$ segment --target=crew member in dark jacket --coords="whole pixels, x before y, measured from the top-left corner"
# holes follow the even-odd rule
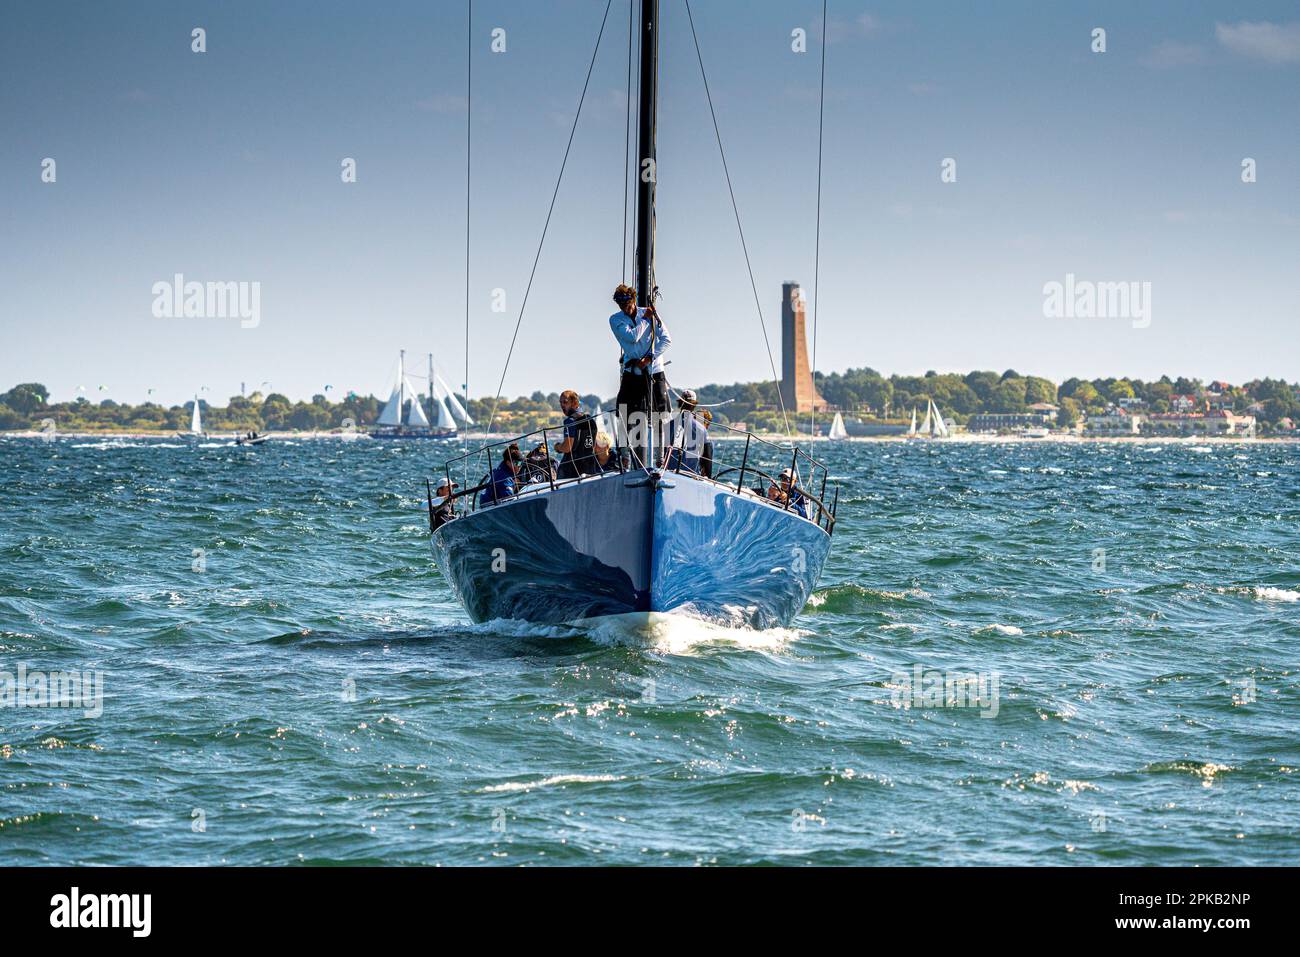
[[[528,454],[525,460],[525,473],[523,477],[524,483],[535,482],[548,482],[556,477],[556,462],[549,454],[547,444],[543,442],[534,447]]]
[[[515,495],[519,473],[523,467],[523,457],[517,443],[511,443],[503,452],[502,461],[493,469],[488,478],[491,484],[481,494],[479,503],[480,507],[493,505],[510,499]]]
[[[578,394],[572,390],[565,390],[560,397],[560,407],[565,416],[563,438],[555,447],[561,454],[558,474],[560,478],[573,478],[587,474],[597,474],[600,470],[594,462],[594,444],[597,424],[591,417],[582,411]]]

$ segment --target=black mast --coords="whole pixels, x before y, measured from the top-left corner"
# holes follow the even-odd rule
[[[639,114],[638,137],[636,243],[636,286],[639,306],[653,305],[655,217],[655,180],[657,176],[655,143],[657,98],[658,0],[641,0],[640,37]]]

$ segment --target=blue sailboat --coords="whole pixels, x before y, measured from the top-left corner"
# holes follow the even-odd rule
[[[490,470],[509,443],[535,439],[553,447],[549,429],[483,447],[445,463],[436,482],[450,493],[435,503],[432,481],[426,484],[433,556],[473,622],[512,619],[556,625],[619,617],[635,626],[661,614],[688,615],[730,626],[766,628],[788,625],[804,606],[817,581],[831,545],[838,493],[827,505],[828,471],[804,451],[714,424],[713,454],[705,464],[654,446],[657,428],[641,429],[646,444],[642,455],[612,458],[615,465],[600,474],[560,479],[549,469],[494,504],[480,504],[480,493],[491,486]],[[642,0],[640,5],[639,170],[655,162],[658,31],[658,0]],[[636,217],[636,272],[639,307],[651,304],[654,289],[655,177],[639,177]],[[472,488],[452,489],[454,475],[485,475]],[[626,437],[630,424],[614,415],[610,429]]]

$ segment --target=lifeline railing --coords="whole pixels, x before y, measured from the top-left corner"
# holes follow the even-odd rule
[[[721,444],[730,446],[744,440],[739,465],[725,465],[719,470],[719,444],[711,437],[703,450],[711,455],[687,454],[682,444],[687,429],[677,427],[675,440],[658,455],[658,466],[668,472],[691,474],[720,486],[755,495],[774,508],[796,512],[833,535],[837,519],[839,484],[829,483],[829,471],[826,466],[793,444],[778,444],[748,431],[713,422],[707,432],[727,432],[727,440]],[[511,498],[592,479],[600,474],[559,478],[557,462],[551,458],[551,434],[564,429],[554,425],[493,442],[446,460],[440,470],[451,495],[439,499],[441,505],[451,504],[454,516],[456,500],[468,500],[468,512],[497,503],[480,504],[480,494],[494,486],[490,474],[507,446],[524,444],[541,437],[532,452],[543,448],[543,455],[530,461],[528,452],[520,447],[521,463]],[[606,410],[594,418],[611,422],[620,441],[610,451],[605,473],[634,471],[624,429],[613,410]],[[453,487],[453,471],[484,476],[470,488]],[[425,480],[431,532],[439,525],[431,481]],[[782,490],[780,480],[771,473],[786,468],[792,477],[789,492]],[[829,506],[825,503],[828,484],[832,486],[833,497]],[[761,480],[747,490],[746,478]],[[803,483],[801,466],[805,466],[809,480]],[[685,423],[679,413],[669,418]]]

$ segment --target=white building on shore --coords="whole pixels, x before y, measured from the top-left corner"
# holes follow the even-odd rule
[[[1215,410],[1204,412],[1137,413],[1112,407],[1103,414],[1087,415],[1084,425],[1084,434],[1088,436],[1100,436],[1215,437],[1231,437],[1252,438],[1256,437],[1256,418],[1252,415],[1239,415],[1226,410]]]
[[[1144,417],[1138,414],[1112,409],[1101,415],[1087,415],[1084,424],[1084,434],[1088,436],[1135,436],[1140,434],[1140,427]]]
[[[1176,413],[1154,414],[1143,417],[1140,434],[1154,436],[1213,436],[1254,438],[1256,434],[1256,418],[1252,415],[1238,415],[1226,410],[1215,410],[1204,413]]]

